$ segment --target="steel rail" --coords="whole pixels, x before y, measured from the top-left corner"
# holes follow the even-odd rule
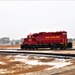
[[[75,54],[68,54],[56,53],[48,53],[36,52],[29,52],[17,51],[0,51],[0,55],[1,53],[4,54],[26,54],[39,55],[51,57],[58,58],[75,58]]]

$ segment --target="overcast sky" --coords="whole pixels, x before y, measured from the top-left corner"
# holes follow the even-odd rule
[[[0,38],[3,37],[10,37],[12,39],[18,39],[26,37],[26,35],[30,34],[28,33],[42,32],[46,32],[59,31],[63,31],[63,30],[68,32],[68,38],[75,38],[75,1],[0,1]]]

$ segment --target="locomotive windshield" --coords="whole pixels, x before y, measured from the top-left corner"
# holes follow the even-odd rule
[[[28,36],[28,38],[33,38],[30,36]]]
[[[32,38],[33,33],[32,35],[31,33],[26,37],[28,38]]]

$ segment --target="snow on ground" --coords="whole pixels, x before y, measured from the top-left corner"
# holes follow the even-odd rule
[[[4,65],[5,63],[0,61],[0,64]]]
[[[8,71],[6,69],[0,69],[0,74],[4,74]]]
[[[54,66],[51,68],[50,69],[63,67],[71,64],[72,63],[66,61],[70,59],[56,59],[53,61],[47,62],[43,62],[39,61],[39,60],[44,59],[49,59],[46,57],[40,57],[34,56],[34,58],[36,59],[30,60],[29,57],[32,57],[30,55],[26,56],[20,55],[13,56],[15,57],[15,59],[10,61],[19,61],[26,64],[31,65],[45,65]],[[36,60],[37,59],[38,57],[38,60]]]
[[[72,47],[75,49],[75,46]]]
[[[50,69],[63,67],[71,64],[70,62],[66,62],[65,59],[55,59],[54,61],[50,62],[40,62],[37,60],[30,60],[26,62],[26,64],[33,65],[45,65],[54,66],[51,68]]]
[[[9,74],[15,75],[16,71],[18,74],[16,75],[20,75],[24,73],[28,73],[42,70],[51,70],[51,69],[63,67],[68,65],[72,64],[69,60],[71,59],[63,59],[53,58],[40,56],[30,55],[17,54],[19,55],[3,55],[2,58],[0,54],[0,74],[5,74],[9,75],[7,74],[11,75]],[[23,73],[18,73],[21,72]],[[37,68],[38,66],[38,70]]]
[[[52,68],[48,68],[47,70],[57,68],[63,67],[69,65],[73,64],[70,62],[66,62],[65,59],[57,59],[53,62],[52,62],[48,64],[52,65],[54,66]]]

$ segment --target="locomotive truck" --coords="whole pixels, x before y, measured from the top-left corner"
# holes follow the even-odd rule
[[[21,49],[32,49],[35,50],[33,49],[44,48],[57,49],[63,49],[72,48],[72,41],[68,41],[67,34],[67,32],[65,31],[59,31],[57,32],[41,32],[28,35],[26,39],[25,37],[24,40],[22,44],[21,45]]]

